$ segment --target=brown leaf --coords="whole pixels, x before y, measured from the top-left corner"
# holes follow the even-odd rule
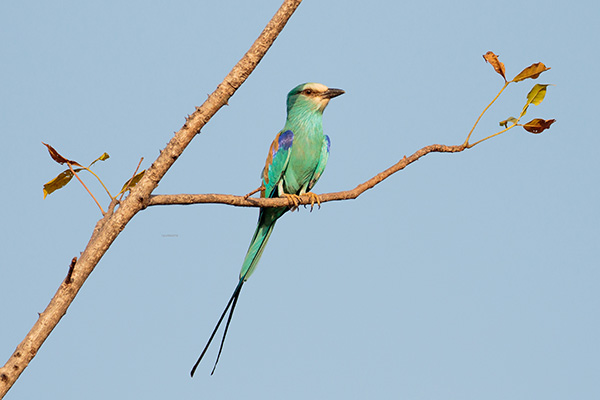
[[[545,66],[542,62],[538,62],[540,63],[535,63],[521,71],[512,81],[517,82],[527,79],[534,79],[538,78],[541,73],[550,69],[550,68]]]
[[[66,159],[66,158],[61,155],[51,146],[43,142],[42,142],[48,149],[49,153],[53,160],[60,164],[68,163],[69,164],[82,167],[81,166],[81,165],[75,161]]]
[[[551,119],[547,120],[537,118],[523,125],[523,128],[527,131],[531,133],[537,134],[542,132],[547,129],[549,129],[552,124],[556,121],[555,119]]]
[[[487,53],[482,56],[485,60],[485,61],[491,64],[496,72],[501,75],[504,79],[506,82],[505,72],[505,68],[503,63],[499,61],[498,56],[493,53],[492,51],[488,51]]]

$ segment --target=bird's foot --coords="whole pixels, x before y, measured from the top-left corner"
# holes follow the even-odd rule
[[[301,200],[300,196],[299,196],[295,194],[291,194],[283,193],[282,196],[287,198],[290,203],[290,210],[293,211],[297,210],[300,202]]]
[[[265,189],[264,185],[261,185],[260,187],[252,191],[244,196],[245,201],[249,197],[256,193],[260,191],[265,190]]]
[[[312,212],[315,202],[317,203],[319,210],[321,207],[321,201],[319,197],[319,196],[312,192],[309,192],[305,193],[309,198],[311,202],[310,205],[311,207],[310,211]]]

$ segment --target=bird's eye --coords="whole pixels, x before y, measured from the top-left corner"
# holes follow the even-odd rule
[[[310,89],[306,89],[305,91],[304,89],[304,93],[307,95],[310,95],[314,92]]]

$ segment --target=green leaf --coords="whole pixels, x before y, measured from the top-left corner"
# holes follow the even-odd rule
[[[527,123],[523,125],[522,125],[525,130],[531,133],[537,134],[542,132],[545,130],[550,128],[550,126],[557,120],[553,119],[547,120],[536,118]]]
[[[509,123],[511,124],[515,124],[519,121],[517,119],[513,117],[510,117],[505,120],[499,122],[499,125],[503,127],[507,128]]]
[[[106,152],[92,162],[88,167],[88,168],[92,166],[92,165],[98,161],[104,161],[110,157]]]
[[[536,84],[527,95],[527,102],[522,111],[522,115],[526,115],[525,114],[530,104],[538,105],[542,102],[545,97],[546,91],[548,84]]]
[[[528,102],[535,105],[539,105],[543,100],[545,96],[547,86],[550,86],[547,84],[536,84],[528,94],[527,97]]]
[[[140,181],[143,176],[145,172],[145,170],[143,170],[136,175],[132,178],[127,181],[123,186],[119,194],[131,189]]]
[[[512,81],[514,82],[518,82],[522,81],[526,79],[534,79],[538,78],[541,73],[546,71],[551,68],[545,66],[543,63],[539,62],[540,63],[535,63],[521,71]]]
[[[44,200],[46,196],[63,187],[73,178],[73,173],[69,170],[65,170],[57,176],[52,180],[43,185]]]

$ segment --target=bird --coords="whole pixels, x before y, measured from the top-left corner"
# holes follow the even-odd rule
[[[287,116],[285,126],[275,137],[269,149],[265,165],[261,174],[262,186],[254,192],[260,191],[262,198],[286,197],[293,203],[292,207],[261,208],[256,228],[242,265],[237,285],[201,354],[194,365],[190,373],[192,377],[210,345],[226,315],[229,311],[218,353],[211,375],[215,372],[223,347],[227,333],[242,287],[254,271],[260,259],[277,220],[288,211],[296,209],[299,203],[299,196],[308,195],[311,200],[311,210],[315,201],[320,207],[320,198],[310,191],[324,172],[329,157],[330,139],[323,132],[322,120],[323,112],[330,100],[345,93],[343,89],[329,88],[323,84],[310,82],[298,85],[287,94]]]

